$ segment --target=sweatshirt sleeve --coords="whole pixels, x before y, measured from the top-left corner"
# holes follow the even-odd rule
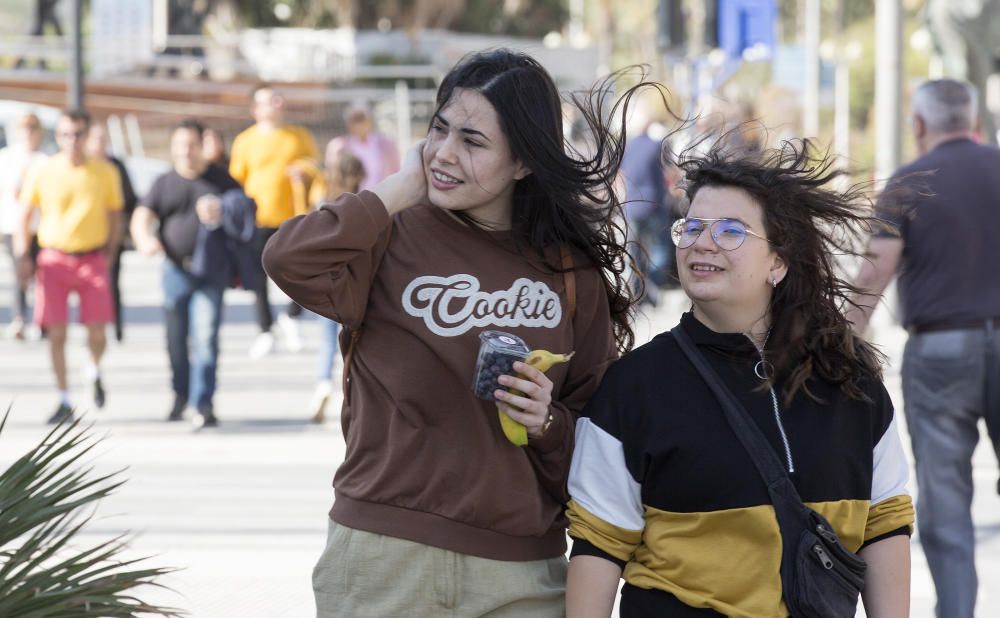
[[[553,419],[549,430],[540,438],[529,442],[527,453],[534,466],[540,482],[553,497],[564,504],[569,498],[566,484],[574,442],[574,431],[577,418],[600,383],[607,368],[618,356],[607,297],[599,274],[594,270],[582,270],[575,273],[578,284],[577,289],[576,312],[573,321],[574,356],[570,363],[567,375],[558,393],[554,393],[550,409]]]
[[[906,488],[909,472],[909,468],[901,443],[889,395],[882,388],[882,416],[889,420],[873,451],[873,471],[871,500],[862,547],[891,536],[911,534],[914,521],[914,512],[912,500]]]
[[[324,205],[315,212],[293,218],[283,223],[266,245],[262,260],[265,271],[285,293],[296,302],[308,309],[352,328],[358,327],[363,319],[374,274],[388,243],[391,220],[385,207],[375,194],[365,191],[357,195],[345,193],[332,203]]]
[[[625,420],[621,408],[622,398],[618,396],[622,372],[612,370],[588,406],[584,417],[579,420],[576,429],[576,444],[569,476],[569,490],[571,497],[567,511],[569,522],[569,534],[573,541],[572,555],[591,555],[604,558],[623,568],[640,543],[644,524],[644,509],[641,497],[641,483],[629,466],[626,449],[631,448],[624,429]]]

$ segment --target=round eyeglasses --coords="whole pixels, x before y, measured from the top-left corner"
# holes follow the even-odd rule
[[[748,229],[747,225],[738,219],[726,218],[700,218],[688,217],[677,220],[671,227],[671,239],[677,248],[684,249],[693,246],[708,225],[712,239],[719,248],[728,251],[736,250],[742,245],[748,234],[770,243],[770,240]]]

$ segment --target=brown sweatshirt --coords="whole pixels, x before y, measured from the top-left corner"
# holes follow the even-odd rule
[[[598,273],[593,267],[576,270],[576,311],[570,319],[564,275],[518,254],[508,232],[487,232],[465,226],[438,208],[419,205],[391,218],[375,193],[346,194],[315,212],[286,221],[268,243],[263,258],[266,271],[281,288],[304,307],[362,332],[353,353],[342,418],[347,454],[334,479],[335,503],[329,515],[342,525],[490,559],[517,561],[548,559],[565,553],[566,481],[572,453],[575,420],[616,354],[606,294]],[[555,419],[546,434],[522,448],[508,443],[501,430],[494,402],[477,399],[471,390],[481,331],[492,329],[514,333],[534,349],[577,353],[570,363],[555,366],[546,373],[554,384],[551,411]],[[583,255],[575,255],[575,266],[586,264]],[[346,350],[350,334],[344,333],[341,346]]]

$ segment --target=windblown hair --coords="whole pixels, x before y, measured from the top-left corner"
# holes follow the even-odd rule
[[[593,265],[602,276],[619,351],[631,349],[634,339],[631,321],[635,298],[626,273],[631,261],[626,250],[620,202],[613,188],[623,154],[628,103],[638,90],[656,85],[641,82],[614,100],[611,94],[614,76],[597,85],[585,95],[571,98],[588,126],[594,148],[584,155],[566,143],[563,128],[562,102],[552,78],[538,62],[525,54],[505,49],[473,53],[459,62],[445,77],[438,91],[435,116],[448,104],[458,88],[478,92],[490,102],[499,116],[501,127],[510,144],[513,157],[532,172],[516,183],[513,191],[512,236],[520,248],[542,255],[563,244],[588,257],[590,265],[574,264],[574,269]],[[604,118],[621,119],[620,126],[612,130]],[[466,223],[476,223],[468,214],[457,213]],[[556,272],[564,269],[551,265]]]
[[[767,237],[774,243],[773,248],[788,265],[787,275],[775,289],[770,304],[771,330],[768,341],[769,357],[774,367],[773,382],[783,383],[785,400],[789,402],[800,389],[813,399],[808,384],[813,377],[835,384],[850,398],[865,399],[864,382],[880,376],[884,355],[854,333],[843,312],[859,290],[842,277],[838,260],[843,256],[862,257],[863,243],[877,223],[864,185],[855,185],[842,191],[833,189],[830,182],[844,174],[830,155],[811,156],[812,144],[807,140],[785,141],[780,148],[753,155],[726,154],[724,148],[715,147],[706,154],[679,162],[686,175],[686,191],[691,200],[703,187],[736,187],[749,193],[761,208]]]

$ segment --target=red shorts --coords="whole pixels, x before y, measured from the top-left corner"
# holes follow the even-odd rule
[[[59,325],[68,323],[68,299],[71,292],[76,292],[79,298],[79,321],[84,324],[99,324],[113,322],[114,314],[106,255],[101,250],[80,255],[73,255],[50,249],[42,249],[37,257],[34,321],[40,326]]]

